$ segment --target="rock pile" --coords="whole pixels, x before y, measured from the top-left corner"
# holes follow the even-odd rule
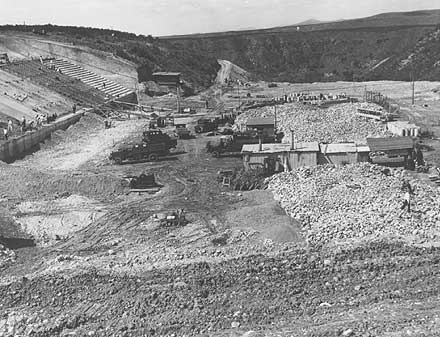
[[[404,193],[402,189],[403,179],[401,172],[397,170],[388,175],[382,173],[383,168],[366,163],[338,167],[334,167],[329,165],[310,168],[303,168],[290,172],[285,172],[270,178],[269,187],[281,205],[292,217],[301,221],[308,242],[314,245],[322,245],[330,242],[334,243],[351,239],[379,239],[383,237],[389,237],[399,239],[431,240],[440,238],[440,193],[438,189],[424,184],[416,185],[413,200],[413,208],[411,213],[401,211],[401,207]]]
[[[316,141],[325,143],[342,142],[365,142],[366,137],[391,136],[383,124],[373,120],[363,118],[356,115],[357,108],[376,110],[381,108],[375,104],[367,103],[349,103],[339,104],[332,106],[327,109],[323,109],[313,106],[294,103],[277,106],[277,123],[278,129],[286,134],[293,130],[295,135],[295,140],[307,142]],[[242,130],[249,118],[264,117],[274,117],[274,107],[264,107],[256,110],[250,110],[238,116],[235,122],[235,129]]]
[[[8,264],[14,261],[15,259],[15,253],[11,250],[0,244],[0,270]]]

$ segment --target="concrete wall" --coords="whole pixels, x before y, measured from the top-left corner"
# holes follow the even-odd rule
[[[23,135],[9,140],[0,145],[0,161],[10,162],[35,148],[39,143],[48,138],[54,131],[67,129],[71,125],[79,121],[86,111],[85,110],[81,110],[76,113],[63,116],[59,118],[54,122],[38,130],[27,132]]]

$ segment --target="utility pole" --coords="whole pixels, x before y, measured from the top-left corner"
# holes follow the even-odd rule
[[[416,104],[415,103],[415,84],[414,79],[413,77],[412,86],[412,105]]]
[[[415,103],[415,88],[414,75],[413,70],[411,70],[410,77],[410,79],[412,83],[412,105],[416,104]]]
[[[180,111],[180,82],[178,82],[177,85],[177,112],[179,115]]]
[[[239,85],[240,87],[239,80],[237,80],[237,88],[239,103],[239,108],[241,104],[240,92],[239,89],[240,89]]]

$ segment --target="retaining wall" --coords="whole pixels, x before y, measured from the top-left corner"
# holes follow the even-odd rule
[[[0,161],[10,162],[28,152],[30,152],[41,142],[50,137],[52,133],[58,130],[65,130],[71,125],[79,121],[86,112],[86,110],[82,109],[75,113],[63,116],[50,124],[45,126],[41,129],[27,132],[23,135],[9,140],[1,144],[0,145]]]

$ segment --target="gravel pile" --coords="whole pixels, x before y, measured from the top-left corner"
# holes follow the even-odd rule
[[[301,221],[308,242],[314,245],[321,245],[331,242],[335,243],[352,239],[377,239],[384,237],[421,240],[440,239],[440,194],[438,189],[424,184],[416,185],[413,201],[413,209],[411,213],[401,212],[401,208],[404,193],[402,189],[403,179],[401,172],[396,170],[389,175],[382,173],[383,168],[365,163],[341,167],[325,166],[319,166],[311,168],[304,168],[289,172],[279,174],[270,178],[269,187],[273,192],[275,197],[292,217]]]
[[[0,270],[7,265],[15,260],[15,253],[11,250],[0,244]]]
[[[339,142],[365,142],[366,137],[392,136],[386,129],[385,125],[375,121],[356,116],[357,108],[376,110],[382,109],[375,104],[367,103],[350,103],[340,104],[332,106],[327,109],[323,109],[309,105],[294,103],[277,106],[277,123],[278,129],[286,134],[293,130],[295,134],[295,140],[308,142],[315,141],[326,143]],[[234,125],[236,130],[241,130],[245,127],[246,121],[250,118],[263,117],[274,117],[274,107],[265,107],[260,109],[250,110],[238,116]]]

